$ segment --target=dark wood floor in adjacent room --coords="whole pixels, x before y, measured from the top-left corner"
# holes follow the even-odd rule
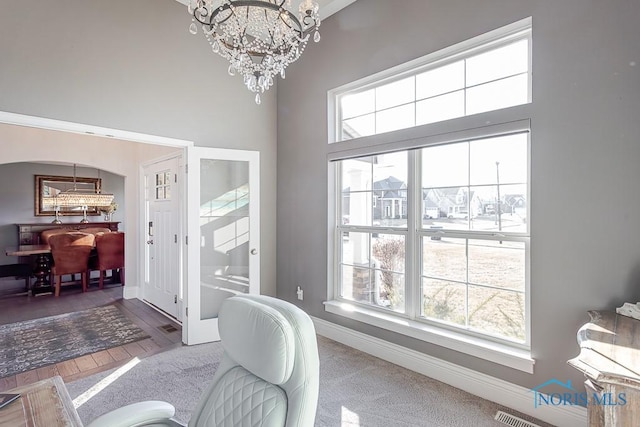
[[[112,285],[101,290],[92,285],[87,293],[82,293],[79,288],[63,287],[60,297],[56,298],[51,295],[34,296],[20,295],[0,295],[0,324],[5,324],[77,311],[107,305],[115,305],[128,318],[147,333],[151,337],[144,340],[113,348],[8,377],[0,378],[0,392],[57,375],[61,376],[66,383],[71,381],[126,364],[134,357],[142,358],[181,345],[181,326],[139,300],[135,299],[124,300],[122,296],[122,286]],[[161,328],[168,325],[173,327]]]

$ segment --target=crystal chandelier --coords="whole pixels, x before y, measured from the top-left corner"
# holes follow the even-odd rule
[[[189,31],[195,35],[198,30],[196,22],[201,24],[203,32],[213,51],[231,62],[228,69],[230,75],[241,74],[248,89],[255,94],[255,103],[261,104],[260,94],[273,85],[274,79],[278,74],[285,79],[285,68],[301,56],[312,33],[315,43],[320,40],[319,28],[320,24],[318,4],[312,0],[303,0],[299,7],[298,17],[291,10],[291,0],[188,0],[188,11],[193,16]]]
[[[88,207],[102,207],[110,205],[114,198],[114,194],[101,193],[99,188],[94,191],[78,190],[76,183],[76,164],[73,165],[73,189],[60,192],[43,198],[43,205],[47,207],[54,207],[56,217],[53,223],[59,223],[59,211],[61,207],[81,207],[83,211],[84,217],[81,222],[87,222],[86,213]]]
[[[105,207],[110,205],[114,198],[113,194],[109,194],[85,192],[79,190],[74,192],[71,191],[59,194],[57,197],[58,206],[63,207],[80,207],[84,206],[97,207]]]

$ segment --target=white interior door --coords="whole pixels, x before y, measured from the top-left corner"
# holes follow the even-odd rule
[[[218,312],[224,299],[240,293],[259,294],[260,285],[259,176],[259,153],[254,151],[188,147],[187,246],[187,285],[185,315],[183,319],[183,341],[189,345],[219,340],[217,322]]]
[[[145,195],[145,284],[143,294],[144,299],[176,319],[179,318],[180,276],[180,217],[179,156],[146,165],[144,169]]]

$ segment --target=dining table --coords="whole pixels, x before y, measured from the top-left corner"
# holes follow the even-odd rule
[[[35,256],[35,262],[33,270],[33,275],[37,278],[33,285],[31,291],[34,296],[53,293],[53,288],[50,283],[51,261],[50,255],[52,250],[48,244],[38,244],[36,245],[22,245],[15,247],[7,247],[4,253],[8,256],[16,256],[20,257]]]

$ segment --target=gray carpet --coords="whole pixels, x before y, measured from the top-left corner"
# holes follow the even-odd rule
[[[319,336],[320,370],[320,396],[315,426],[323,427],[344,426],[390,427],[443,426],[505,427],[493,419],[496,411],[505,408],[434,380]],[[215,371],[222,352],[219,342],[194,346],[176,348],[145,359],[101,392],[78,408],[81,419],[86,423],[105,412],[127,404],[143,400],[165,400],[176,406],[176,419],[184,423],[188,421],[192,409]],[[71,397],[75,398],[113,371],[109,371],[67,384]]]
[[[0,325],[0,378],[12,375],[85,355],[147,338],[147,334],[123,315],[116,306],[104,306],[60,315]]]

